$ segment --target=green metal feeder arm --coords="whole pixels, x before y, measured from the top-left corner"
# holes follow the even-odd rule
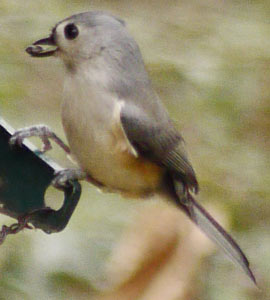
[[[55,172],[61,169],[58,165],[51,161],[42,154],[31,144],[27,141],[23,143],[22,147],[18,146],[10,147],[9,140],[14,131],[4,120],[0,118],[0,212],[17,219],[19,222],[17,228],[7,233],[17,233],[19,225],[21,228],[28,227],[27,223],[31,223],[35,228],[39,228],[47,233],[58,232],[64,229],[68,222],[79,200],[81,192],[81,185],[76,181],[72,182],[64,191],[64,201],[62,207],[58,210],[54,210],[50,208],[46,207],[44,199],[45,192],[54,177]],[[5,231],[8,227],[4,226]]]

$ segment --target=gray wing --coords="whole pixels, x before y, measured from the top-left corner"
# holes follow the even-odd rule
[[[177,132],[170,122],[164,123],[164,120],[160,120],[161,123],[148,117],[143,110],[133,106],[129,105],[123,107],[120,113],[120,118],[123,129],[129,141],[139,154],[160,165],[166,169],[168,183],[172,197],[175,202],[206,235],[222,249],[233,262],[239,265],[254,283],[256,283],[255,278],[249,266],[248,260],[238,245],[234,240],[211,216],[202,206],[198,204],[189,192],[191,190],[197,193],[198,189],[198,185],[194,171],[187,158],[182,137]]]
[[[188,188],[196,192],[198,191],[198,183],[193,168],[188,160],[184,145],[184,141],[169,119],[164,125],[164,120],[159,122],[151,119],[141,110],[131,105],[127,105],[122,108],[120,115],[122,126],[129,141],[139,154],[160,165],[165,167],[169,171],[176,177],[182,180]]]

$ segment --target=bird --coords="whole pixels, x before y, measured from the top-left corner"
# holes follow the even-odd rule
[[[127,28],[125,21],[109,13],[101,11],[90,11],[73,15],[57,23],[53,28],[49,36],[38,40],[25,50],[33,57],[55,57],[61,59],[65,67],[62,109],[62,122],[68,143],[68,147],[46,126],[37,126],[18,131],[13,138],[13,143],[20,142],[26,137],[36,135],[41,137],[44,142],[44,151],[51,147],[49,141],[50,137],[75,159],[79,167],[78,169],[67,169],[60,172],[53,181],[54,185],[59,187],[72,179],[86,179],[101,189],[119,193],[125,197],[148,198],[154,195],[160,195],[173,203],[185,213],[207,236],[219,246],[232,261],[242,269],[256,285],[256,280],[247,258],[237,243],[207,211],[195,199],[199,186],[196,175],[187,154],[185,142],[153,87],[145,66],[139,47]]]

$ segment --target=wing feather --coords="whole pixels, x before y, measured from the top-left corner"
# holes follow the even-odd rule
[[[235,241],[213,218],[201,205],[199,205],[191,195],[189,191],[198,192],[198,185],[194,171],[188,159],[185,151],[183,138],[177,132],[170,122],[164,124],[151,119],[141,110],[136,107],[130,106],[123,106],[120,115],[123,129],[129,141],[139,154],[153,161],[167,169],[167,175],[169,189],[174,201],[190,218],[212,241],[216,243],[233,262],[239,265],[252,281],[256,284],[255,278],[249,266],[249,262],[239,246]]]
[[[138,153],[162,166],[166,168],[185,183],[187,187],[197,192],[198,190],[198,184],[195,173],[188,159],[184,146],[184,140],[169,120],[167,124],[159,123],[154,120],[152,120],[136,107],[124,106],[121,111],[120,117],[124,131],[130,142]]]

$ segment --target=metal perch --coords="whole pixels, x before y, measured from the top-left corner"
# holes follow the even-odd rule
[[[57,164],[50,160],[45,156],[30,143],[25,141],[21,147],[11,147],[9,141],[14,131],[4,120],[0,118],[0,213],[4,214],[16,219],[18,222],[9,226],[3,225],[0,234],[0,243],[2,243],[8,234],[15,234],[25,228],[38,228],[47,233],[58,232],[64,229],[68,222],[79,200],[81,192],[81,186],[78,181],[72,181],[64,190],[64,201],[62,206],[58,211],[45,206],[44,196],[46,191],[54,177],[55,173],[62,169]]]

